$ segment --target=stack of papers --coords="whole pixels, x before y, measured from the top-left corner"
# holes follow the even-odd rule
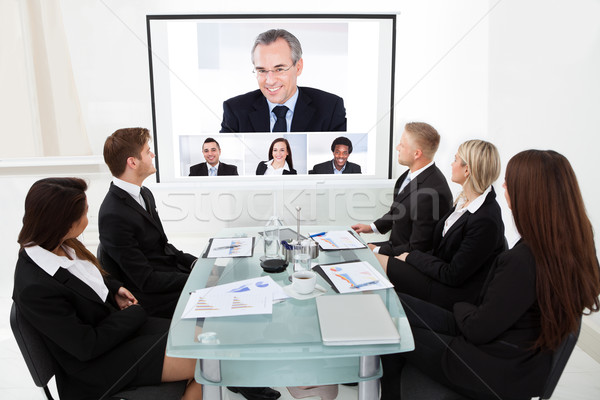
[[[338,293],[349,293],[363,291],[367,291],[390,288],[394,285],[369,263],[365,261],[356,261],[354,262],[349,262],[330,264],[323,264],[318,267],[315,267],[315,271],[320,273],[327,280],[331,283]]]
[[[271,314],[273,302],[288,298],[283,289],[271,277],[265,276],[197,290],[191,293],[182,316],[182,319],[261,314]]]

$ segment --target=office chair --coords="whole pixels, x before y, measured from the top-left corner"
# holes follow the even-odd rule
[[[580,319],[579,326],[577,332],[570,333],[555,352],[553,356],[551,371],[544,387],[540,400],[545,400],[550,399],[566,365],[575,347],[580,333],[582,320]]]
[[[468,400],[470,399],[455,392],[451,389],[439,383],[423,373],[418,368],[408,363],[403,369],[400,377],[401,381],[401,398],[412,400]]]
[[[58,367],[42,338],[38,331],[27,321],[20,315],[17,305],[13,302],[10,314],[10,324],[17,343],[36,386],[43,388],[47,400],[54,400],[48,387],[48,383],[53,376]],[[110,399],[129,400],[177,400],[181,399],[187,385],[186,381],[163,383],[157,386],[146,386],[124,390],[111,396]]]
[[[414,400],[464,400],[464,397],[454,392],[450,389],[438,383],[421,372],[413,366],[409,364],[403,369],[401,377],[402,383],[402,398]],[[546,400],[550,399],[557,385],[567,363],[576,345],[581,329],[581,318],[577,332],[568,335],[553,355],[551,370],[543,389],[540,400]]]

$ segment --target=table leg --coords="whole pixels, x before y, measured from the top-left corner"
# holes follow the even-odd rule
[[[375,375],[378,373],[380,364],[380,356],[360,356],[359,375],[362,378],[367,378]],[[358,389],[358,400],[370,400],[379,398],[379,379],[371,379],[373,380],[359,382]]]
[[[199,361],[200,373],[206,380],[217,383],[221,381],[220,360],[211,360],[201,359]],[[203,385],[203,400],[222,400],[222,395],[221,386],[211,385]]]

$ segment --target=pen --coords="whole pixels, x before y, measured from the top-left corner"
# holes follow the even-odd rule
[[[371,281],[357,285],[352,286],[352,288],[356,288],[357,289],[368,285],[375,284],[379,282],[378,280],[373,280],[375,281]]]
[[[237,248],[235,247],[239,247],[242,245],[236,244],[228,246],[222,246],[213,248],[212,250],[228,249]]]
[[[309,238],[317,237],[318,236],[322,236],[326,234],[326,232],[321,232],[319,233],[314,234],[310,235],[309,234]]]

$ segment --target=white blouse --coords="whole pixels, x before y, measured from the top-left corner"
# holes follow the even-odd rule
[[[472,214],[476,212],[481,206],[485,200],[486,196],[492,190],[490,185],[483,193],[470,203],[467,207],[462,207],[466,201],[466,197],[461,197],[458,201],[455,208],[454,212],[446,219],[443,230],[442,234],[443,238],[447,232],[458,219],[467,211],[468,211]]]
[[[26,247],[25,250],[31,259],[43,270],[52,276],[62,267],[85,283],[98,294],[99,298],[104,302],[107,298],[109,291],[100,272],[96,266],[89,261],[78,259],[73,249],[67,246],[63,246],[64,251],[71,257],[59,256],[37,245],[30,247]]]
[[[264,163],[267,167],[267,169],[264,174],[265,175],[282,175],[284,170],[290,171],[287,161],[285,163],[283,167],[281,168],[275,169],[272,164],[274,160],[268,160],[270,161],[265,161]]]

